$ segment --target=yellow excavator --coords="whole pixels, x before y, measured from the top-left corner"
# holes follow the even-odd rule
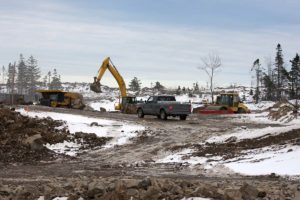
[[[127,91],[125,83],[123,78],[118,71],[114,65],[109,57],[105,58],[100,68],[99,69],[97,77],[94,77],[94,82],[90,85],[90,89],[95,92],[97,93],[101,93],[101,86],[100,82],[106,70],[108,69],[111,73],[117,82],[118,83],[121,95],[121,98],[119,98],[119,102],[115,106],[115,110],[120,110],[121,112],[131,114],[136,113],[136,104],[137,102],[136,97],[130,96],[127,95]]]

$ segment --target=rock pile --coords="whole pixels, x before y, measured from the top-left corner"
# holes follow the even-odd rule
[[[81,177],[80,180],[68,179],[64,179],[63,182],[56,180],[40,185],[36,186],[29,185],[21,188],[19,187],[13,187],[12,185],[0,184],[0,195],[1,199],[36,199],[42,196],[45,199],[53,199],[57,197],[64,197],[70,199],[84,199],[88,200],[91,199],[104,200],[108,199],[115,200],[140,199],[146,200],[165,199],[184,199],[192,197],[203,197],[211,199],[226,200],[245,200],[268,199],[282,199],[283,195],[273,195],[270,191],[261,190],[254,186],[244,183],[239,186],[235,187],[228,186],[228,183],[205,183],[195,180],[172,179],[166,178],[145,178],[141,179],[137,178],[124,177],[119,179],[113,178],[103,178]],[[288,192],[291,197],[294,191]]]
[[[54,144],[66,141],[73,141],[82,144],[82,148],[91,148],[105,144],[110,138],[99,138],[94,134],[76,133],[71,135],[64,123],[66,122],[54,120],[50,118],[45,118],[41,119],[24,116],[19,113],[6,108],[0,108],[0,162],[4,163],[23,162],[31,162],[43,160],[51,160],[61,155],[56,154],[52,151],[46,148],[43,144]]]
[[[298,117],[299,107],[299,106],[289,103],[291,102],[285,101],[281,101],[279,102],[275,103],[273,107],[269,108],[269,112],[268,116],[270,120],[271,119],[275,121],[284,122],[286,123],[291,121]]]

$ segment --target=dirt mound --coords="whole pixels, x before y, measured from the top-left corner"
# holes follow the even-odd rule
[[[286,122],[286,123],[291,121],[295,119],[298,115],[298,108],[299,106],[291,104],[291,103],[286,100],[284,101],[280,101],[273,105],[273,107],[269,108],[269,112],[268,116],[270,120],[271,119],[275,121]]]
[[[6,108],[0,108],[0,162],[8,163],[15,162],[31,162],[43,160],[51,160],[60,156],[61,156],[46,148],[43,144],[53,144],[60,143],[64,141],[73,141],[82,144],[82,149],[91,148],[105,144],[110,138],[99,138],[95,135],[91,134],[77,133],[74,135],[70,134],[69,130],[65,127],[65,122],[51,119],[52,118],[45,118],[41,119],[24,116],[19,113]]]

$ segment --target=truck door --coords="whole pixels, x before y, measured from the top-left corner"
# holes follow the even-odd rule
[[[152,112],[152,108],[154,101],[154,97],[152,96],[151,95],[145,103],[143,107],[144,114],[151,114]]]
[[[161,96],[158,96],[155,100],[155,101],[152,106],[152,114],[154,115],[158,115],[160,113],[160,109],[162,105],[161,102],[166,101],[166,98]]]

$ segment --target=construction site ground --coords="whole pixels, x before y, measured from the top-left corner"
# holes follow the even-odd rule
[[[157,163],[156,160],[168,152],[177,151],[183,148],[190,146],[197,150],[194,154],[199,156],[208,154],[217,156],[221,155],[229,159],[239,154],[242,150],[252,148],[248,146],[260,147],[287,142],[299,143],[300,131],[296,130],[287,137],[280,135],[262,140],[252,140],[248,143],[232,141],[225,145],[208,146],[204,149],[196,144],[202,142],[213,136],[219,136],[242,127],[249,129],[258,128],[264,128],[271,125],[262,123],[256,124],[246,121],[231,119],[240,117],[240,115],[203,115],[193,114],[185,121],[181,121],[176,118],[170,118],[166,121],[150,116],[140,119],[135,115],[67,109],[51,108],[36,106],[28,106],[29,112],[37,110],[87,116],[97,118],[111,119],[124,122],[128,122],[144,126],[145,130],[139,131],[137,137],[132,138],[130,143],[105,149],[97,148],[93,144],[91,149],[74,157],[66,156],[52,156],[48,160],[46,153],[44,158],[30,159],[23,161],[13,160],[8,162],[0,161],[0,199],[53,199],[57,197],[69,197],[68,199],[178,199],[193,197],[203,197],[211,199],[300,199],[300,183],[297,177],[284,177],[271,174],[260,176],[247,176],[238,174],[224,168],[210,170],[199,165],[192,167],[188,164],[176,163]],[[233,148],[241,150],[240,151],[233,151]]]

